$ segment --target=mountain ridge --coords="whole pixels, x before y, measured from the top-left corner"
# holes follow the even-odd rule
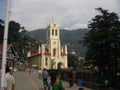
[[[79,44],[80,39],[81,41],[85,35],[89,30],[87,29],[80,29],[72,30],[60,29],[60,34],[61,44],[68,44],[68,52],[75,52],[78,54],[76,55],[84,56],[87,49],[86,50],[86,46],[85,48],[80,42]],[[28,30],[27,35],[36,40],[41,42],[45,42],[46,40],[46,30],[44,29],[35,29],[37,30],[29,31]]]

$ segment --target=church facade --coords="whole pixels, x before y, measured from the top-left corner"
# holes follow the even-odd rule
[[[28,66],[38,67],[42,69],[44,68],[49,69],[61,69],[68,68],[68,64],[67,55],[68,54],[67,49],[67,45],[63,44],[65,45],[61,46],[60,35],[60,25],[57,23],[52,23],[54,22],[50,23],[47,25],[46,32],[46,43],[41,43],[43,44],[39,45],[39,48],[37,52],[32,54],[30,53],[32,52],[28,52],[27,57],[27,62]]]

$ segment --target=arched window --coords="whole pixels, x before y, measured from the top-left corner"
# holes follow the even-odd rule
[[[47,67],[48,63],[48,58],[46,56],[45,60],[45,64]]]
[[[57,28],[55,31],[55,35],[57,36]]]
[[[54,29],[52,29],[52,35],[54,35]]]
[[[58,64],[58,69],[62,69],[63,68],[63,64],[64,63],[60,62]]]
[[[55,58],[56,54],[56,49],[54,47],[53,51],[53,55]]]

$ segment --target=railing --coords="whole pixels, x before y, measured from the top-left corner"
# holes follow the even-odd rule
[[[110,87],[110,89],[107,89],[109,88],[105,86],[104,81],[103,81],[101,76],[100,73],[96,72],[86,71],[72,71],[73,75],[73,77],[74,83],[78,84],[78,80],[81,79],[83,79],[83,86],[90,88],[92,88],[94,90],[116,90],[118,89],[114,89]],[[69,71],[65,70],[55,70],[59,72],[60,72],[61,76],[61,79],[65,81],[69,80],[68,79],[68,77]],[[119,86],[114,88],[120,88],[120,85],[117,85]],[[120,82],[115,83],[118,84],[120,84]]]

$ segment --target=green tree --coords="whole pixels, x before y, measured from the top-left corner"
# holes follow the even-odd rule
[[[3,43],[3,39],[4,29],[4,22],[1,18],[0,21],[0,44]]]
[[[18,23],[14,21],[10,21],[9,23],[8,36],[8,42],[9,44],[13,44],[14,47],[16,51],[20,57],[20,58],[22,61],[23,63],[26,58],[27,54],[27,52],[28,50],[32,48],[30,46],[29,48],[29,43],[35,44],[35,41],[37,41],[33,39],[26,35],[27,32],[23,26],[22,26]],[[4,24],[3,20],[0,19],[0,41],[1,45],[3,42],[3,38],[4,34],[3,36],[4,32]]]
[[[10,21],[9,26],[8,39],[8,43],[12,43],[14,46],[22,61],[23,63],[24,61],[25,60],[27,55],[27,51],[29,50],[29,45],[28,47],[29,43],[30,43],[34,44],[35,42],[35,40],[26,35],[26,31],[27,32],[23,26],[22,26],[18,23],[14,21]]]
[[[14,21],[10,21],[9,24],[8,38],[8,43],[9,43],[13,42],[12,43],[16,42],[20,42],[21,41],[23,37],[22,37],[24,33],[21,32],[25,31],[24,28],[25,27],[23,27],[18,23]]]
[[[120,50],[120,23],[119,18],[117,14],[113,12],[111,13],[107,10],[105,10],[101,8],[97,8],[96,11],[97,9],[100,13],[100,14],[95,16],[90,22],[88,26],[90,30],[85,36],[83,41],[86,46],[87,46],[88,50],[85,57],[87,61],[87,62],[91,63],[95,66],[98,66],[100,71],[106,70],[106,69],[112,72],[116,72],[118,68],[118,64],[120,60],[120,54],[119,56]]]
[[[68,56],[68,67],[73,67],[73,69],[76,69],[78,65],[77,66],[78,62],[78,56],[77,56],[73,54],[69,53]]]

